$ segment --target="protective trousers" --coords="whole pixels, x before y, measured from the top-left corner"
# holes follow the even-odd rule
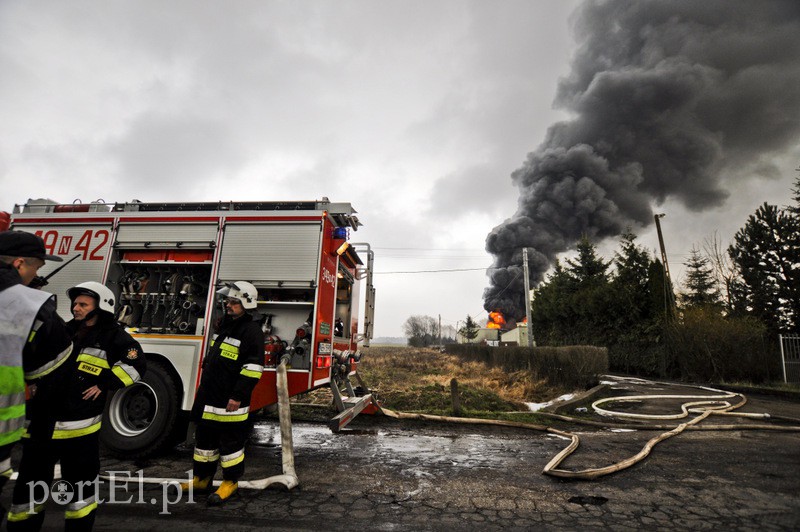
[[[202,479],[213,477],[219,461],[223,472],[223,480],[238,481],[244,473],[244,448],[249,430],[249,421],[228,422],[201,420],[197,426],[195,436],[196,441],[193,461],[194,475]]]
[[[12,475],[14,470],[11,466],[11,452],[14,444],[12,443],[6,445],[0,446],[0,494],[2,494],[3,488]],[[0,524],[1,526],[5,518],[6,508],[0,505]]]
[[[40,439],[24,438],[22,459],[19,468],[19,475],[14,488],[7,526],[10,532],[19,531],[40,530],[43,524],[45,507],[50,499],[65,509],[65,531],[90,531],[93,527],[97,505],[97,480],[100,468],[98,434],[95,432],[81,437],[62,439]],[[55,464],[61,461],[61,475],[64,482],[56,483],[52,489]]]

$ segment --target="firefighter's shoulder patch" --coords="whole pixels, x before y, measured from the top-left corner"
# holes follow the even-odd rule
[[[130,348],[127,353],[127,357],[126,358],[130,360],[134,360],[138,358],[139,353],[137,348]]]

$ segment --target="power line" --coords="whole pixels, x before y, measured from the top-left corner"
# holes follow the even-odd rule
[[[404,271],[373,272],[374,275],[387,274],[406,274],[429,273],[459,272],[466,271],[483,271],[497,269],[503,269],[501,268],[486,267],[484,268],[474,268],[452,269],[428,270]]]
[[[436,248],[414,247],[373,247],[373,249],[380,250],[388,249],[389,250],[425,250],[448,251],[476,251],[485,252],[485,250],[478,248]]]

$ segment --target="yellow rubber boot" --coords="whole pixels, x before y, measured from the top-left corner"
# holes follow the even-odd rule
[[[181,490],[186,491],[191,488],[195,491],[208,491],[213,485],[211,482],[211,477],[203,478],[202,480],[199,476],[194,476],[192,482],[184,482],[180,484]]]
[[[219,505],[223,503],[236,493],[238,489],[238,482],[235,481],[223,480],[216,492],[210,495],[207,502],[210,505]]]

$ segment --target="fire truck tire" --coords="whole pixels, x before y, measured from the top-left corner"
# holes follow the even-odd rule
[[[176,379],[162,363],[149,359],[146,373],[142,380],[133,385],[116,391],[107,401],[104,420],[100,432],[100,438],[105,447],[114,454],[123,455],[128,458],[143,458],[153,456],[175,442],[175,431],[180,429],[184,424],[180,422],[180,395]]]

